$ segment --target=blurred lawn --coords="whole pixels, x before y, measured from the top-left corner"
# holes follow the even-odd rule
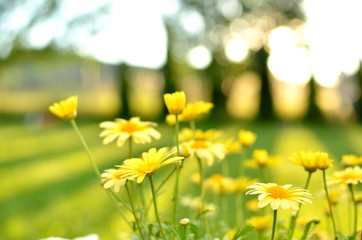
[[[127,223],[122,219],[113,204],[100,186],[85,153],[70,124],[58,121],[48,122],[42,126],[26,124],[19,119],[0,120],[0,190],[0,240],[26,240],[36,239],[52,236],[58,236],[70,238],[96,233],[103,239],[122,239],[120,233],[124,230],[129,230]],[[334,168],[338,168],[338,163],[342,154],[352,153],[362,155],[362,127],[357,124],[346,125],[308,124],[279,122],[251,123],[245,124],[233,122],[205,122],[200,128],[205,129],[209,127],[221,129],[232,137],[236,137],[237,130],[244,128],[254,131],[258,134],[258,139],[253,149],[260,148],[265,148],[273,155],[279,155],[283,157],[283,164],[270,172],[271,181],[281,184],[289,183],[299,186],[304,186],[306,174],[301,168],[288,162],[288,158],[294,150],[318,150],[327,151],[335,161]],[[128,147],[118,148],[113,144],[103,146],[99,137],[100,129],[97,121],[78,121],[79,127],[88,143],[101,170],[112,167],[127,157]],[[171,146],[173,141],[173,127],[161,125],[159,129],[163,136],[162,140],[154,141],[151,145],[135,147],[135,156],[151,147]],[[196,170],[195,165],[183,169],[181,176],[182,192],[186,194],[185,189],[189,183],[191,173]],[[317,173],[312,177],[311,190],[318,191],[321,187],[321,175]],[[235,154],[227,160],[232,170],[232,175],[236,176],[237,172],[234,167],[239,159]],[[206,176],[218,171],[220,166],[216,165],[206,171]],[[313,212],[313,206],[306,206],[302,213]],[[167,173],[170,167],[159,174]],[[252,175],[258,173],[251,170]],[[291,212],[285,212],[286,217]],[[322,200],[315,197],[317,202]],[[251,151],[246,154],[251,156]]]

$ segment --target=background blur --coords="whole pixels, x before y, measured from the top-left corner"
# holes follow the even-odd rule
[[[2,0],[0,4],[0,117],[14,114],[43,119],[48,103],[72,94],[80,94],[80,111],[82,115],[103,116],[125,116],[136,115],[149,118],[160,118],[164,113],[163,103],[159,97],[162,93],[176,90],[185,90],[189,101],[205,99],[216,103],[216,114],[225,111],[227,116],[238,119],[274,118],[291,120],[307,118],[321,118],[328,121],[339,122],[360,119],[361,111],[360,94],[361,78],[362,36],[358,30],[362,21],[360,0],[322,0],[276,0],[272,1],[228,0],[197,1],[187,0],[90,0],[65,1],[47,0],[24,0],[10,1]]]
[[[269,148],[276,154],[288,154],[302,147],[312,150],[329,150],[335,159],[346,153],[362,154],[359,122],[362,118],[361,83],[362,35],[359,31],[362,23],[362,1],[356,0],[128,0],[0,0],[0,178],[0,239],[35,239],[52,235],[74,237],[94,232],[101,233],[104,239],[114,239],[120,224],[112,206],[99,188],[83,151],[69,126],[56,124],[57,120],[48,112],[48,105],[74,94],[79,95],[79,119],[83,121],[81,129],[98,159],[102,159],[101,169],[117,164],[123,155],[113,146],[100,146],[98,122],[119,117],[139,116],[143,119],[163,122],[166,111],[162,97],[162,93],[185,90],[188,102],[200,100],[211,101],[216,105],[211,114],[214,122],[203,123],[207,127],[232,121],[236,127],[247,127],[264,136],[256,147]],[[171,140],[167,137],[156,145],[161,146]],[[101,196],[96,200],[83,202],[94,195]],[[160,131],[170,131],[166,125]],[[292,125],[302,122],[306,125]]]

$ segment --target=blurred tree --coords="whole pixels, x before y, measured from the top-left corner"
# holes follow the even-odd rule
[[[129,105],[125,103],[129,102],[128,101],[129,97],[128,91],[129,93],[129,81],[128,77],[127,72],[130,67],[126,64],[124,63],[119,65],[119,75],[120,89],[119,89],[121,101],[122,109],[122,111],[120,111],[121,117],[125,119],[129,119],[130,117],[130,112]]]
[[[256,17],[262,18],[266,15],[271,13],[270,20],[276,22],[281,25],[294,18],[302,18],[303,16],[300,10],[300,0],[256,1],[241,0],[243,1],[231,0],[224,1],[218,0],[203,1],[189,0],[183,0],[181,4],[181,10],[173,18],[168,20],[173,24],[171,30],[175,32],[175,38],[170,43],[170,49],[175,48],[173,57],[179,59],[184,59],[187,52],[194,47],[200,45],[206,46],[209,50],[213,52],[213,59],[207,71],[210,80],[213,81],[213,96],[217,109],[225,107],[225,98],[221,91],[221,83],[224,77],[250,69],[259,73],[262,80],[260,112],[260,118],[268,120],[274,118],[273,110],[266,64],[268,54],[262,46],[259,50],[250,50],[249,59],[238,64],[234,64],[224,56],[224,40],[230,32],[233,23],[236,19],[248,21],[257,21]],[[187,24],[187,18],[191,19],[194,24]],[[280,16],[283,16],[284,22],[280,22]],[[244,29],[237,29],[236,30],[241,31]],[[235,67],[240,69],[235,71]],[[245,27],[251,27],[246,25]]]
[[[263,30],[263,40],[269,29],[286,24],[293,18],[304,19],[300,7],[302,0],[278,0],[274,1],[260,0],[256,1],[250,0],[211,0],[207,1],[187,0],[175,1],[178,8],[175,14],[164,16],[164,21],[168,36],[168,44],[167,61],[161,69],[166,78],[165,92],[170,92],[176,90],[181,72],[195,72],[212,81],[212,95],[217,109],[221,111],[225,106],[225,97],[221,89],[221,83],[226,77],[248,70],[254,70],[261,76],[262,82],[260,112],[260,119],[273,119],[272,104],[266,64],[268,53],[263,45],[248,49],[248,56],[240,62],[233,62],[225,55],[225,39],[233,35],[235,31],[239,33],[249,29]],[[14,57],[15,50],[32,49],[43,51],[66,51],[71,52],[75,51],[72,38],[76,38],[78,32],[87,32],[87,36],[91,37],[103,28],[102,19],[109,18],[110,9],[115,0],[108,0],[98,1],[96,5],[89,4],[83,11],[75,12],[68,11],[68,16],[59,16],[65,12],[63,8],[67,1],[49,0],[36,1],[26,0],[18,0],[14,1],[0,1],[0,58]],[[205,47],[211,52],[212,59],[206,69],[194,69],[195,66],[187,65],[186,57],[190,50],[201,45]],[[63,30],[35,45],[31,41],[31,32],[47,23],[51,25],[57,23]],[[129,115],[129,110],[126,104],[128,97],[128,92],[126,72],[131,66],[124,63],[119,63],[119,75],[121,79],[120,90],[122,98],[124,115]],[[235,30],[236,22],[241,23]]]
[[[306,119],[310,121],[321,121],[319,120],[323,119],[322,114],[316,103],[316,84],[313,78],[310,83],[310,96],[308,100],[309,100],[309,110],[307,114]]]
[[[358,100],[354,103],[354,108],[356,109],[357,119],[360,122],[362,122],[362,102],[361,93],[362,89],[359,89],[359,96]],[[362,86],[362,62],[360,62],[360,65],[358,73],[357,74],[359,83],[358,81],[358,84],[360,86]]]
[[[274,111],[273,113],[272,99],[271,94],[270,85],[267,72],[268,72],[267,66],[266,61],[267,63],[267,54],[263,48],[262,47],[255,55],[255,71],[259,73],[262,81],[261,88],[260,114],[259,115],[260,119],[265,120],[270,120],[275,118]]]
[[[109,5],[109,1],[100,1],[95,8],[87,7],[87,11],[71,11],[71,9],[62,9],[67,1],[49,0],[36,1],[26,0],[17,0],[13,1],[1,1],[0,4],[0,34],[0,58],[5,58],[9,56],[13,49],[29,49],[42,50],[49,48],[59,51],[73,51],[71,38],[76,36],[75,32],[85,29],[93,34],[100,30],[100,25],[94,23],[99,19],[107,15]],[[34,32],[39,34],[36,44],[32,40]],[[68,12],[68,15],[64,15],[64,12]]]

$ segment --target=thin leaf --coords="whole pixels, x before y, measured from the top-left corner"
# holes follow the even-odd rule
[[[232,239],[232,240],[236,240],[240,237],[244,236],[245,235],[249,232],[255,228],[249,225],[247,225],[245,226],[244,227],[237,230],[237,231]]]

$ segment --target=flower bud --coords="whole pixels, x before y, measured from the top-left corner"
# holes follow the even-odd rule
[[[180,220],[180,225],[181,225],[185,227],[190,223],[190,219],[188,218],[184,218]]]
[[[180,92],[175,92],[171,94],[167,93],[168,94],[164,94],[164,101],[168,110],[170,114],[177,115],[181,114],[185,107],[186,103],[186,97],[184,92],[182,91],[178,91]]]

